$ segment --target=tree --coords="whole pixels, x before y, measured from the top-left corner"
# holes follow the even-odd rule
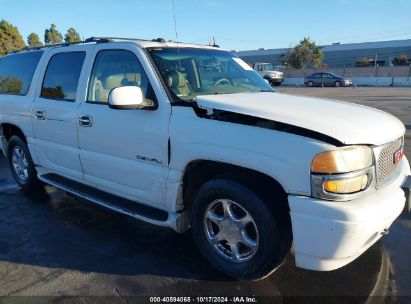
[[[306,37],[300,41],[298,45],[288,54],[287,59],[287,66],[298,69],[300,68],[313,67],[318,68],[322,66],[323,53],[320,47],[315,44],[315,42],[310,41],[310,37]]]
[[[66,43],[78,42],[82,40],[81,39],[79,34],[74,28],[70,28],[67,31],[66,35],[65,33],[65,39],[64,39]]]
[[[396,66],[400,66],[409,65],[411,64],[410,59],[407,55],[400,55],[397,57],[395,57],[392,63]]]
[[[24,48],[26,46],[24,41],[17,28],[18,27],[15,27],[11,24],[4,20],[0,20],[0,56],[2,56],[12,51]]]
[[[62,43],[63,39],[62,34],[57,30],[56,25],[53,24],[52,23],[50,28],[45,30],[45,34],[44,39],[46,45],[53,44],[57,44]]]
[[[38,35],[34,33],[30,33],[28,37],[27,38],[27,42],[29,46],[33,47],[38,46],[42,46],[43,44],[40,40]]]

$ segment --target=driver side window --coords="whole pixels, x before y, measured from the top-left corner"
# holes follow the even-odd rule
[[[137,86],[141,88],[145,97],[153,100],[152,94],[154,96],[147,77],[137,57],[131,51],[123,50],[103,50],[97,53],[90,79],[87,97],[87,103],[100,103],[105,104],[108,100],[108,96],[111,90],[118,87],[127,86]]]

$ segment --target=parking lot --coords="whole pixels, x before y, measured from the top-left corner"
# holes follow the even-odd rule
[[[319,296],[316,302],[327,301],[332,297],[344,297],[338,299],[347,303],[367,301],[368,296],[385,296],[387,301],[396,300],[401,303],[411,299],[411,216],[404,214],[393,226],[390,233],[357,260],[344,268],[330,272],[316,272],[297,269],[291,254],[283,266],[271,276],[259,282],[239,282],[231,280],[209,266],[195,247],[190,232],[180,235],[172,231],[143,223],[95,206],[48,186],[35,193],[27,194],[21,192],[13,182],[8,170],[6,160],[0,156],[0,296],[80,296],[84,297],[101,296],[125,303],[132,300],[131,296],[255,296],[262,302],[294,302],[300,299],[303,304],[305,299],[296,296]],[[281,87],[276,90],[281,93],[314,96],[351,101],[380,109],[392,113],[411,129],[411,88],[303,88]],[[411,157],[411,132],[406,133],[406,156]]]

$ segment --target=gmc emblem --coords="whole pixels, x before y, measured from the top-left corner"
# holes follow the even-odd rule
[[[395,164],[396,164],[401,161],[402,157],[404,156],[404,152],[403,148],[400,148],[399,150],[394,153],[393,162]]]

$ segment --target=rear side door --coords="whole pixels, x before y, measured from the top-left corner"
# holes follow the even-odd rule
[[[164,197],[168,170],[168,131],[171,112],[171,105],[167,102],[160,102],[157,97],[152,85],[155,81],[155,76],[144,56],[143,51],[133,44],[116,44],[109,45],[105,44],[97,45],[94,54],[93,64],[90,68],[90,74],[87,93],[79,110],[79,125],[78,134],[81,160],[84,171],[84,182],[110,193],[160,208],[165,207],[166,201]],[[158,105],[157,109],[151,110],[123,110],[113,109],[108,106],[108,97],[112,89],[123,86],[137,86],[141,88],[145,97],[155,101]]]
[[[49,171],[71,178],[79,180],[82,179],[83,172],[80,164],[78,140],[77,135],[77,109],[80,103],[79,90],[79,84],[85,83],[85,75],[83,67],[89,55],[87,51],[83,48],[70,46],[66,51],[62,48],[58,48],[51,50],[47,53],[47,63],[42,73],[41,80],[32,109],[32,116],[35,145],[39,163],[43,167]]]

